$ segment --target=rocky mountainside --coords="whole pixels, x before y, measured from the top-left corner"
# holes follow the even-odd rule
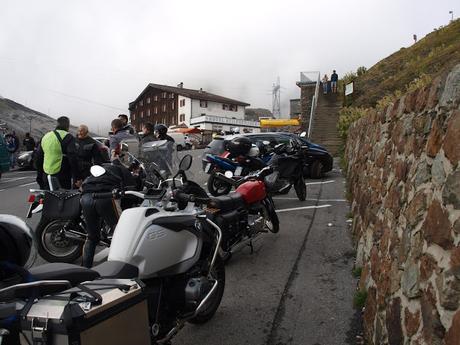
[[[24,106],[9,99],[0,97],[0,128],[9,132],[14,130],[19,137],[23,137],[25,133],[31,129],[31,135],[36,139],[40,138],[48,131],[55,128],[56,124],[56,120],[53,118],[47,115]],[[76,131],[76,127],[72,126],[70,132],[75,133]]]

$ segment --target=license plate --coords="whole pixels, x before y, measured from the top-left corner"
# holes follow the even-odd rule
[[[236,168],[235,171],[234,175],[236,176],[240,176],[242,172],[242,166],[241,168],[240,166]]]
[[[206,172],[204,173],[209,173],[209,171],[211,167],[211,163],[207,163],[207,164],[204,171]]]

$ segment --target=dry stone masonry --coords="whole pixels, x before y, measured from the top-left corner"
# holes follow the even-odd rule
[[[364,314],[365,333],[369,344],[444,344],[449,345],[460,344],[460,105],[460,64],[450,72],[433,80],[431,85],[407,94],[383,111],[374,110],[351,126],[346,145],[347,172],[350,191],[352,196],[353,234],[357,247],[357,266],[363,267],[359,288],[368,292]]]

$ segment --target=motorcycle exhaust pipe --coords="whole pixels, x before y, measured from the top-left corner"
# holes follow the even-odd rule
[[[66,238],[70,238],[69,239],[81,242],[85,242],[87,237],[87,235],[70,230],[67,230],[65,233]]]

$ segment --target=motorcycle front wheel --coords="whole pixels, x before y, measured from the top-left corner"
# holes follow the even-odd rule
[[[301,173],[299,177],[297,180],[294,185],[294,188],[297,196],[300,201],[305,201],[306,199],[307,192],[306,187],[305,180],[302,174]]]
[[[207,184],[209,192],[214,196],[226,195],[227,194],[231,191],[232,187],[231,185],[218,179],[215,175],[214,173],[211,173]]]
[[[270,232],[274,233],[278,233],[279,231],[279,219],[275,210],[273,201],[271,199],[265,199],[262,204],[264,209],[265,226]]]
[[[37,241],[37,251],[42,258],[49,262],[53,262],[74,263],[82,254],[82,249],[84,242],[72,239],[66,236],[66,230],[71,229],[80,232],[82,231],[76,222],[69,220],[51,220],[42,217],[42,218],[37,226],[35,233]]]
[[[221,255],[217,255],[215,263],[213,269],[211,273],[213,277],[217,280],[218,285],[216,291],[210,296],[210,300],[206,303],[203,311],[193,318],[187,321],[193,324],[204,324],[212,318],[216,312],[221,302],[223,295],[225,287],[225,266],[224,262],[220,256]]]

